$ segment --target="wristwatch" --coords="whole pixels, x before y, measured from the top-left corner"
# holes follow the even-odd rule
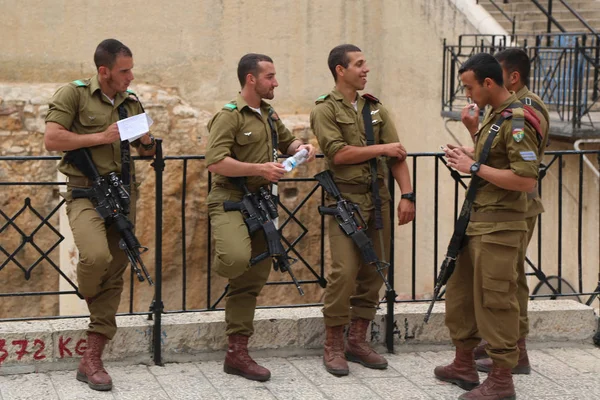
[[[407,199],[412,202],[414,203],[416,201],[416,197],[414,192],[410,192],[401,195],[401,199]]]
[[[155,139],[153,135],[150,133],[148,133],[149,138],[150,136],[151,141],[149,144],[145,144],[140,141],[140,143],[143,149],[146,150],[150,150],[154,147],[155,143]]]
[[[477,174],[479,171],[481,166],[479,162],[474,162],[470,167],[470,173],[473,175]]]

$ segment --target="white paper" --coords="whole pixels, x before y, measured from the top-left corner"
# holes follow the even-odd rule
[[[149,127],[153,124],[153,120],[145,113],[137,115],[120,120],[117,123],[119,131],[120,137],[122,141],[127,140],[130,142],[132,142],[149,132]]]

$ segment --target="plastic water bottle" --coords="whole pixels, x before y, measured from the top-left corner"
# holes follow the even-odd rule
[[[284,160],[282,164],[287,172],[291,171],[293,169],[299,165],[305,162],[308,158],[308,152],[306,149],[302,149],[293,156],[291,156]]]

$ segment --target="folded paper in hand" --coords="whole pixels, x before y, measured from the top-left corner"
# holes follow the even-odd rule
[[[150,127],[153,123],[153,121],[146,113],[142,113],[137,115],[120,120],[117,123],[120,135],[122,141],[128,140],[130,143],[139,138],[148,132]]]

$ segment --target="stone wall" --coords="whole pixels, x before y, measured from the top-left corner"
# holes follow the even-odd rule
[[[208,190],[208,173],[203,160],[188,160],[185,191],[185,246],[182,234],[182,206],[184,166],[183,160],[167,160],[164,175],[163,285],[164,301],[167,309],[183,309],[183,254],[185,250],[187,292],[185,302],[186,309],[206,308],[208,293],[208,222],[205,200]],[[1,107],[0,126],[2,155],[23,156],[47,154],[43,146],[44,119],[49,98],[58,85],[0,84]],[[142,85],[137,88],[145,108],[155,122],[152,130],[154,135],[163,139],[165,156],[199,155],[205,153],[207,134],[206,125],[212,114],[193,107],[181,99],[175,89]],[[142,257],[154,276],[155,210],[155,174],[148,161],[137,160],[136,171],[141,196],[137,203],[137,217],[136,230],[140,242],[152,250]],[[49,215],[61,202],[58,186],[11,186],[1,186],[2,211],[11,217],[23,206],[25,197],[31,198],[31,206],[43,217]],[[0,294],[15,291],[57,291],[59,275],[48,261],[43,261],[33,269],[30,280],[26,281],[15,263],[11,262],[1,271]],[[2,162],[0,177],[4,182],[56,182],[56,161],[11,161]],[[296,215],[297,220],[312,227],[296,248],[309,264],[319,272],[320,253],[310,250],[320,247],[320,231],[313,228],[320,223],[320,218],[314,218],[314,211],[320,200],[320,190]],[[57,296],[9,298],[0,312],[0,317],[32,316],[57,314]],[[288,286],[270,286],[262,293],[260,304],[285,304],[318,302],[322,293],[315,284],[306,284],[304,288],[306,294],[303,298]],[[291,211],[304,197],[315,183],[284,183],[279,186],[283,202]],[[282,116],[283,121],[299,139],[316,144],[315,136],[309,134],[307,115]],[[152,300],[153,291],[145,284],[135,282],[134,311],[145,311]],[[11,226],[2,232],[1,245],[11,254],[21,243],[21,235]],[[49,249],[58,237],[46,226],[34,235],[34,242],[42,249]],[[40,221],[29,210],[14,221],[27,234],[32,233]],[[301,166],[287,177],[310,177],[323,168],[323,160]],[[27,244],[17,255],[17,261],[24,266],[32,265],[40,254]],[[225,286],[224,280],[212,273],[211,278],[211,304],[219,297]],[[286,237],[291,241],[298,237],[302,230],[291,222],[285,229]],[[299,261],[294,267],[298,279],[315,280]],[[128,311],[129,286],[126,284],[121,311]],[[271,281],[289,280],[287,275],[273,271]],[[58,229],[59,214],[55,212],[48,222]],[[49,258],[59,266],[58,248],[50,253]],[[63,243],[75,250],[73,244]],[[71,273],[69,277],[75,281],[75,275]]]

